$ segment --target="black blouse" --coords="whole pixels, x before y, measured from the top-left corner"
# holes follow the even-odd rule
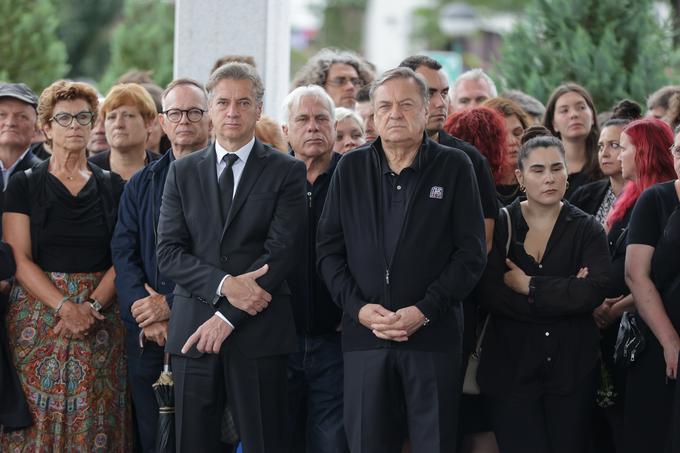
[[[75,196],[53,175],[45,170],[43,178],[36,178],[37,184],[34,195],[30,193],[28,177],[25,172],[16,173],[10,180],[6,193],[5,211],[25,214],[34,219],[36,215],[44,218],[39,222],[41,226],[37,235],[31,234],[38,239],[37,256],[33,257],[34,262],[43,270],[49,272],[95,272],[107,270],[111,265],[110,243],[112,230],[107,221],[102,200],[101,190],[106,190],[99,186],[94,174],[87,182],[80,192]],[[122,191],[123,181],[116,174],[111,174],[111,181],[115,193],[119,195]],[[31,228],[36,224],[32,219]]]
[[[599,353],[599,332],[590,314],[605,298],[609,279],[610,267],[607,240],[602,226],[593,218],[568,203],[564,203],[551,234],[540,264],[524,250],[524,241],[528,231],[528,226],[522,214],[519,199],[508,207],[512,222],[512,239],[508,257],[528,275],[533,276],[531,281],[535,289],[532,303],[527,296],[515,292],[505,285],[503,277],[508,270],[505,264],[505,241],[507,237],[507,225],[499,220],[494,233],[494,245],[488,260],[487,268],[478,287],[481,306],[492,314],[484,339],[478,379],[483,394],[505,395],[509,393],[524,397],[532,397],[547,393],[568,394],[596,365]],[[581,267],[588,267],[588,278],[579,279],[575,277]]]

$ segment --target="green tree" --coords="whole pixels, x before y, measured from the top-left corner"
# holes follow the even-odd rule
[[[59,25],[58,34],[66,45],[70,67],[68,77],[75,78],[85,77],[94,80],[99,80],[103,74],[110,59],[110,44],[113,27],[121,19],[123,7],[123,0],[60,0],[58,11]]]
[[[160,86],[164,86],[172,80],[173,72],[174,14],[174,5],[166,0],[125,0],[123,21],[114,29],[111,47],[111,60],[100,84],[101,90],[107,90],[119,76],[131,70],[151,70],[153,78]]]
[[[56,32],[58,21],[55,8],[51,0],[1,0],[0,5],[0,71],[0,80],[26,83],[38,93],[44,88],[55,80],[63,77],[68,70],[66,49],[63,43],[59,39]]]
[[[504,39],[496,72],[504,87],[522,90],[544,101],[555,87],[566,81],[574,81],[586,87],[590,92],[598,109],[607,110],[617,101],[625,97],[642,102],[647,94],[669,82],[665,70],[673,64],[674,57],[668,27],[660,26],[653,15],[652,0],[536,0],[528,9],[526,19],[520,22]]]

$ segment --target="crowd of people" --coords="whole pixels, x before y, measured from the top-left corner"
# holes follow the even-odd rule
[[[680,87],[666,86],[649,95],[647,110],[626,98],[599,115],[587,88],[568,81],[555,88],[546,104],[517,90],[498,93],[493,80],[481,69],[470,69],[451,82],[439,62],[424,55],[410,56],[384,74],[352,52],[324,48],[299,71],[282,106],[282,124],[262,113],[265,87],[252,58],[231,55],[217,61],[206,84],[180,77],[161,90],[143,73],[124,75],[103,98],[87,83],[59,79],[38,96],[23,83],[0,83],[0,149],[2,233],[0,260],[0,451],[35,452],[68,451],[157,452],[159,405],[152,386],[166,364],[173,368],[175,438],[176,452],[267,452],[639,453],[680,451],[680,392],[675,392],[680,346],[680,234],[680,132]]]

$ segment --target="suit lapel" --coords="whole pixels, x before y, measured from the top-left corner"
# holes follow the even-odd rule
[[[204,199],[208,208],[206,214],[208,217],[208,224],[211,228],[214,224],[214,232],[219,233],[222,226],[222,221],[220,217],[220,208],[219,191],[217,183],[216,168],[216,155],[214,142],[203,152],[203,156],[199,163],[199,180]]]
[[[262,144],[256,139],[252,150],[249,156],[237,187],[227,220],[222,231],[221,241],[223,240],[227,229],[242,207],[244,203],[254,186],[258,178],[265,166],[267,156],[267,152]]]

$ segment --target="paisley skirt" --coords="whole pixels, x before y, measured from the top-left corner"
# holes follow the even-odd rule
[[[35,424],[27,429],[4,433],[0,439],[0,452],[132,452],[131,404],[127,387],[123,340],[124,330],[116,303],[101,313],[107,318],[98,322],[94,330],[82,340],[68,339],[54,334],[53,329],[58,320],[51,309],[35,298],[16,283],[10,295],[7,329],[14,362]],[[69,294],[74,302],[83,303],[98,284],[104,273],[53,273],[46,274],[63,294]]]

